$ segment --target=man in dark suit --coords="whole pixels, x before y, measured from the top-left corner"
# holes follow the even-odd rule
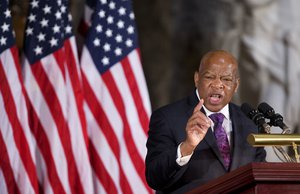
[[[196,90],[189,96],[179,101],[161,108],[153,112],[150,122],[149,137],[147,142],[146,173],[147,182],[151,187],[159,192],[168,193],[182,193],[207,182],[235,169],[252,162],[256,162],[265,161],[266,153],[263,148],[255,148],[247,143],[247,136],[251,133],[258,133],[258,129],[251,120],[247,118],[237,105],[230,102],[239,85],[238,64],[235,58],[228,52],[221,50],[206,53],[201,60],[199,68],[194,75],[194,79]]]

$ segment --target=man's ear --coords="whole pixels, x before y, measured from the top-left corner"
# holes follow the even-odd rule
[[[234,90],[235,94],[238,90],[240,82],[240,78],[237,78],[236,82],[235,91]]]

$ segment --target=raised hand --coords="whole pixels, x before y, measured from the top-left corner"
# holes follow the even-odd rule
[[[205,101],[201,98],[199,102],[196,106],[193,111],[193,113],[189,119],[186,125],[186,138],[185,140],[180,147],[182,156],[185,156],[191,154],[197,145],[202,141],[206,134],[209,127],[210,127],[211,123],[209,118],[204,114],[200,111],[204,102]]]

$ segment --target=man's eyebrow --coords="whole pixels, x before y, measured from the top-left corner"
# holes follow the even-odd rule
[[[219,75],[223,77],[226,76],[234,76],[235,74],[231,72],[226,73],[225,71],[224,74]],[[206,71],[202,73],[202,75],[209,74],[214,75],[217,73],[210,71]]]
[[[231,73],[231,74],[220,75],[223,77],[229,76],[233,77],[235,75]]]

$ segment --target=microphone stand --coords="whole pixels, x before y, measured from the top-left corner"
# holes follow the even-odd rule
[[[280,152],[283,157],[285,158],[286,162],[295,162],[295,160],[291,158],[288,154],[283,148],[282,146],[276,145],[274,146],[272,146],[272,147],[274,151],[274,152],[279,159],[284,162],[280,157],[276,151],[276,150]],[[297,164],[298,162],[299,164],[299,159],[298,157],[298,161],[296,156],[298,155],[299,156],[297,150],[297,144],[296,144],[293,142],[292,141],[293,148],[295,144],[296,146],[296,150],[294,149],[295,156]],[[283,130],[284,131],[280,134],[283,134],[290,133],[290,131],[288,127],[287,129]]]
[[[288,154],[284,149],[283,147],[278,145],[273,145],[275,146],[272,146],[274,152],[279,159],[283,162],[285,161],[278,155],[278,152],[284,157],[286,162],[294,162],[294,161]],[[262,126],[262,127],[264,130],[266,134],[271,134],[271,126],[273,125],[269,124],[265,124],[263,125]],[[281,133],[284,134],[288,131],[285,130]]]
[[[283,159],[281,159],[277,152],[276,151],[276,150],[280,152],[283,156],[284,157],[286,162],[295,162],[286,152],[283,148],[282,146],[272,146],[272,147],[274,151],[274,152],[279,159],[284,162]]]

